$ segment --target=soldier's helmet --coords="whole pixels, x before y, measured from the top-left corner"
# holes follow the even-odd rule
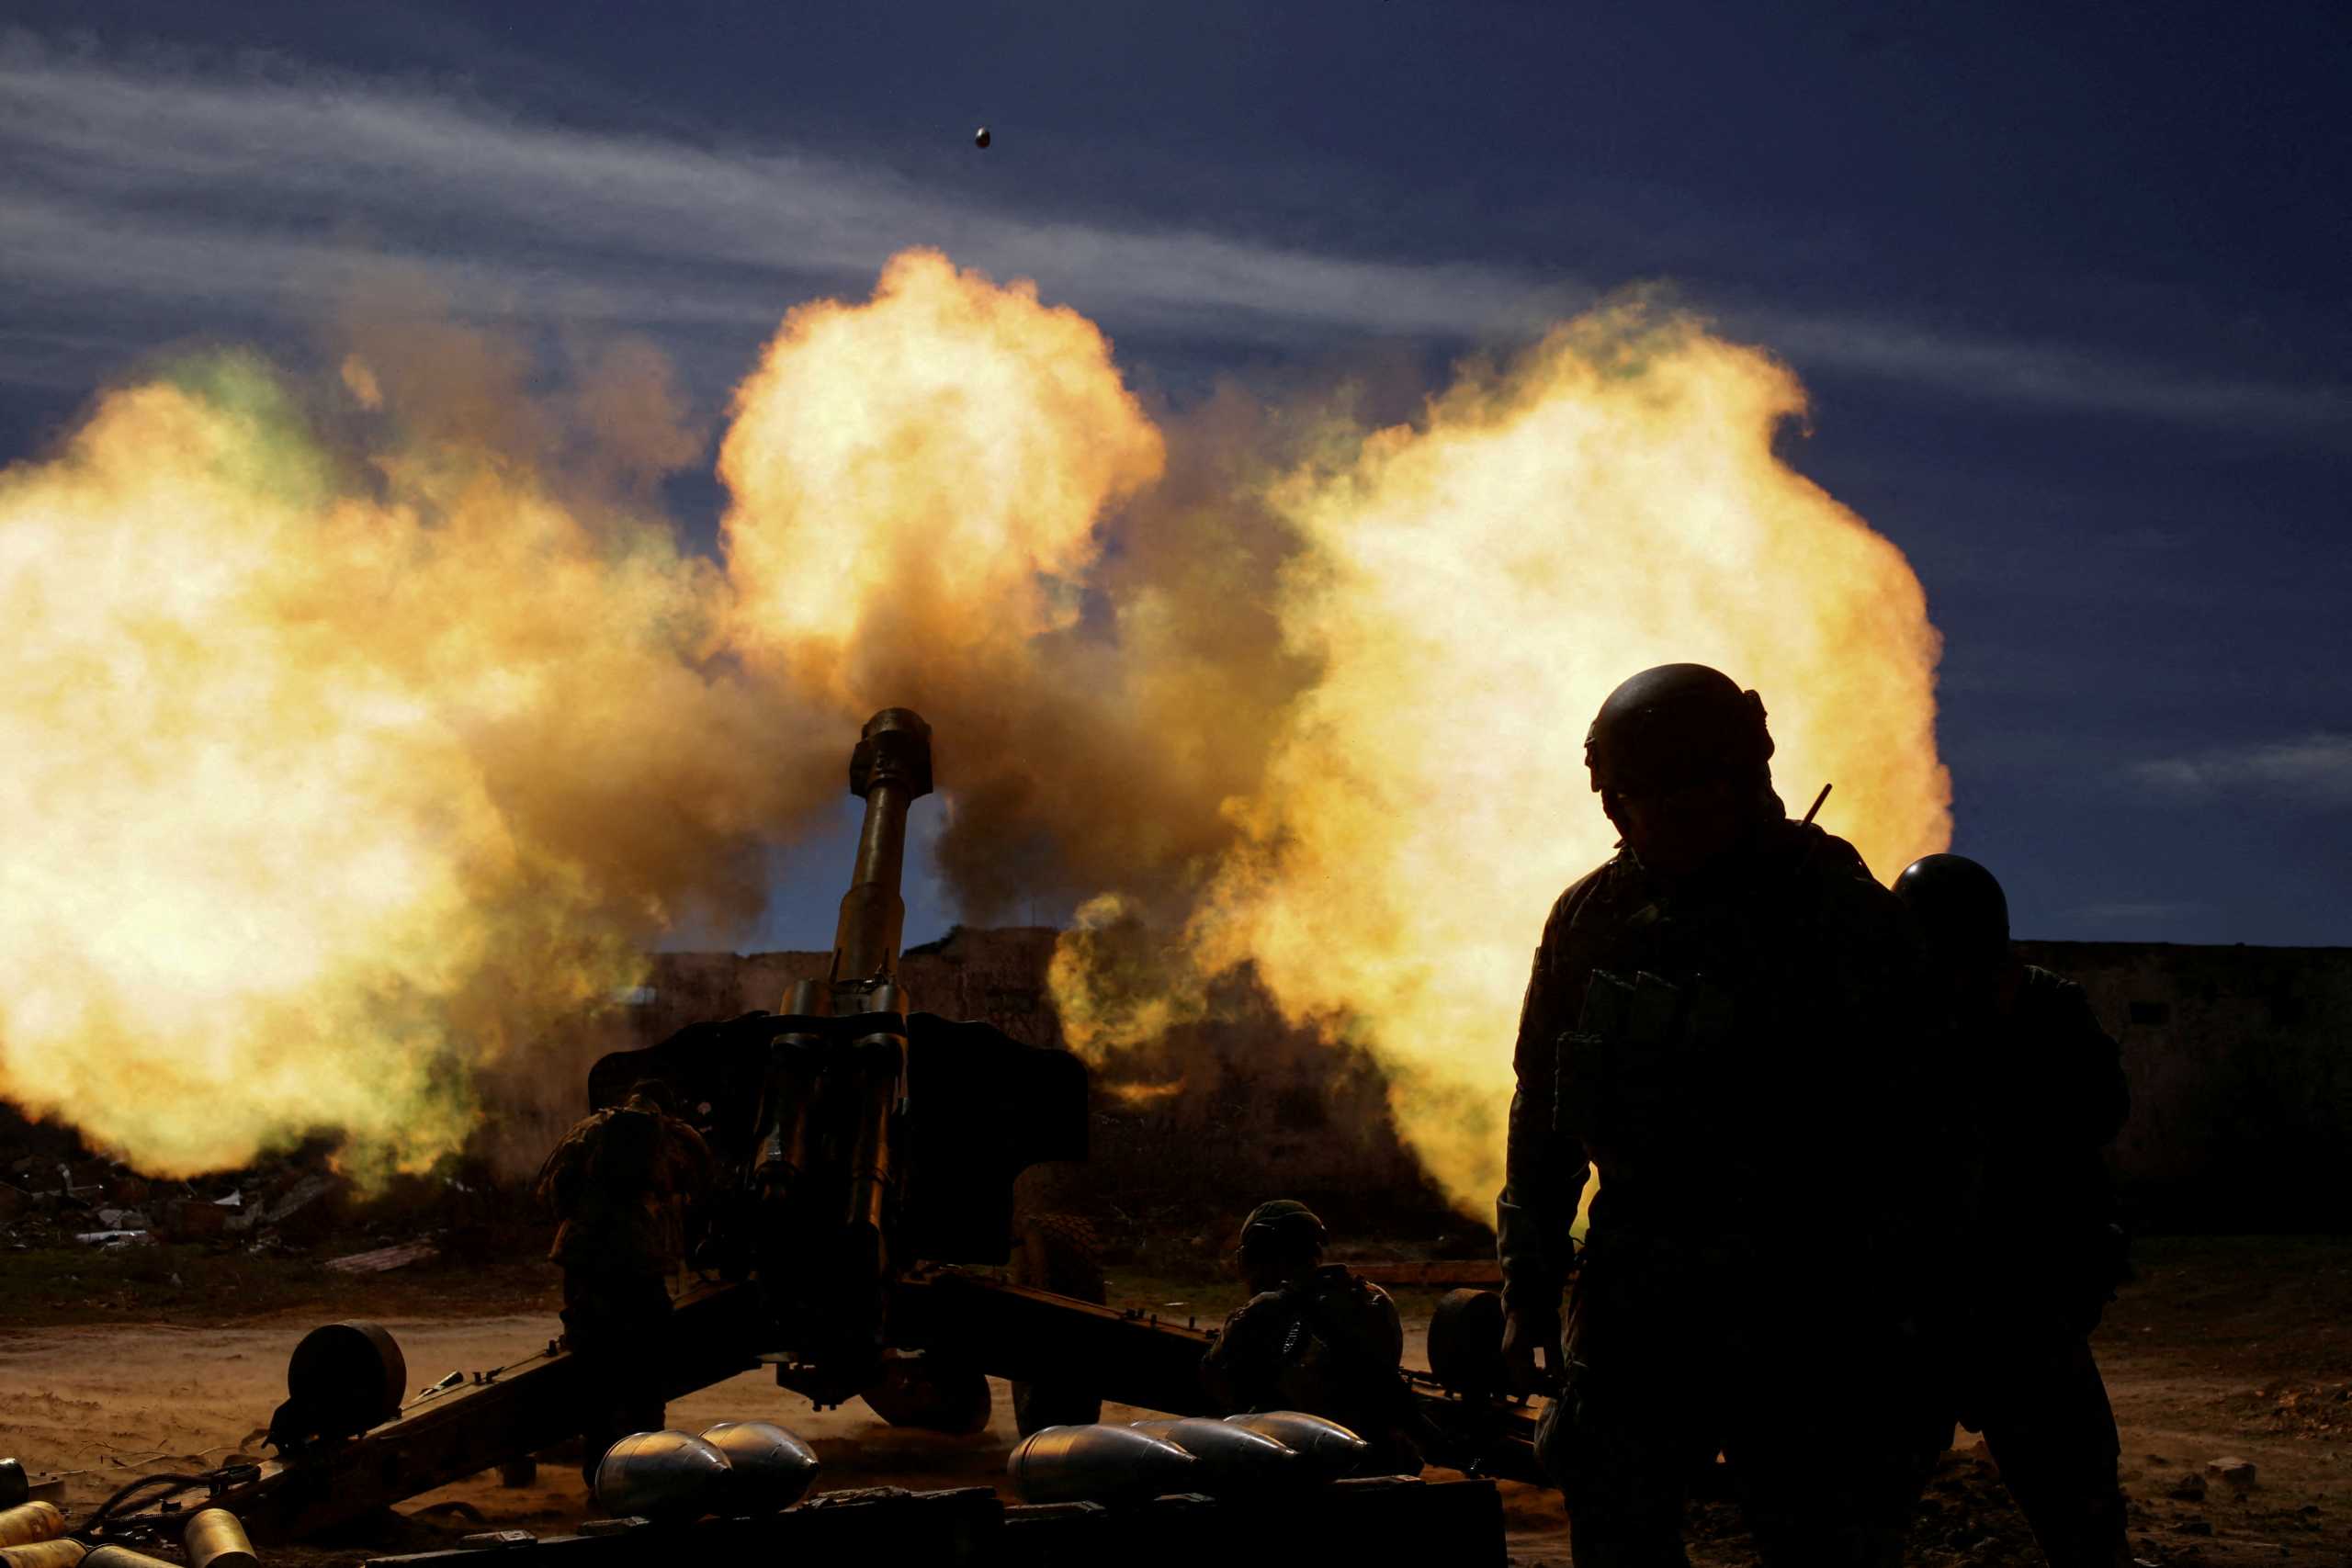
[[[1243,1222],[1238,1240],[1238,1250],[1245,1254],[1255,1255],[1300,1250],[1319,1253],[1329,1236],[1323,1223],[1308,1207],[1295,1200],[1267,1201],[1254,1208]]]
[[[1594,790],[1628,795],[1656,794],[1717,777],[1743,773],[1765,767],[1774,751],[1761,697],[1708,666],[1680,662],[1648,669],[1624,681],[1606,699],[1587,733],[1586,759]]]
[[[1938,853],[1917,859],[1894,880],[1894,890],[1910,910],[1925,940],[1939,955],[1960,961],[1996,960],[2007,954],[2010,936],[2005,893],[1996,878],[1981,863],[1958,854]]]

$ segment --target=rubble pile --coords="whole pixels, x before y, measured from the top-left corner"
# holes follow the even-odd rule
[[[343,1272],[374,1272],[441,1256],[478,1257],[497,1247],[519,1244],[526,1256],[537,1215],[522,1183],[498,1180],[478,1165],[429,1175],[396,1178],[378,1190],[363,1191],[335,1168],[327,1145],[307,1146],[240,1169],[187,1179],[153,1177],[89,1151],[67,1131],[0,1118],[0,1251],[83,1247],[111,1251],[163,1244],[200,1244],[223,1252],[314,1254]]]

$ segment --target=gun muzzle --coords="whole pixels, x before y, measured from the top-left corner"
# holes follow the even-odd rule
[[[841,903],[831,978],[835,987],[863,986],[895,976],[904,918],[901,886],[908,809],[914,800],[933,792],[931,727],[910,709],[888,708],[875,715],[865,726],[850,766],[850,793],[865,800],[865,811],[851,886]]]

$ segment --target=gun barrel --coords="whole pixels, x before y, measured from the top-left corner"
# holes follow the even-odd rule
[[[876,714],[865,724],[850,765],[851,792],[865,800],[865,813],[850,887],[841,903],[831,975],[832,985],[860,987],[894,978],[905,915],[901,889],[908,810],[914,800],[932,792],[931,728],[912,710],[890,707]]]

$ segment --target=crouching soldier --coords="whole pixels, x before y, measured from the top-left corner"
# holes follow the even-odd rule
[[[684,1257],[688,1212],[715,1184],[717,1166],[695,1129],[673,1114],[667,1086],[650,1078],[635,1085],[625,1102],[594,1113],[573,1126],[542,1166],[535,1191],[560,1221],[550,1257],[564,1271],[562,1320],[568,1347],[582,1364],[582,1473],[592,1482],[605,1450],[622,1436],[664,1427],[660,1361],[671,1304],[670,1278]]]
[[[1418,1422],[1408,1390],[1398,1373],[1404,1337],[1398,1313],[1387,1294],[1340,1265],[1321,1262],[1328,1232],[1317,1215],[1295,1201],[1277,1200],[1258,1205],[1242,1225],[1235,1260],[1253,1297],[1228,1317],[1203,1361],[1202,1381],[1211,1397],[1230,1413],[1299,1410],[1345,1425],[1372,1446],[1358,1468],[1365,1474],[1419,1473],[1423,1461],[1411,1434]]]
[[[2053,1568],[2108,1568],[2131,1562],[2118,1470],[2120,1434],[2087,1337],[2125,1272],[2122,1238],[2103,1153],[2127,1118],[2130,1099],[2117,1043],[2099,1028],[2082,988],[2048,971],[2021,964],[2011,949],[2004,892],[1987,869],[1960,855],[1936,854],[1913,863],[1894,883],[1928,942],[1939,990],[1955,1021],[1984,1174],[1977,1235],[1964,1250],[1977,1261],[1950,1335],[1956,1413],[1985,1443]]]

